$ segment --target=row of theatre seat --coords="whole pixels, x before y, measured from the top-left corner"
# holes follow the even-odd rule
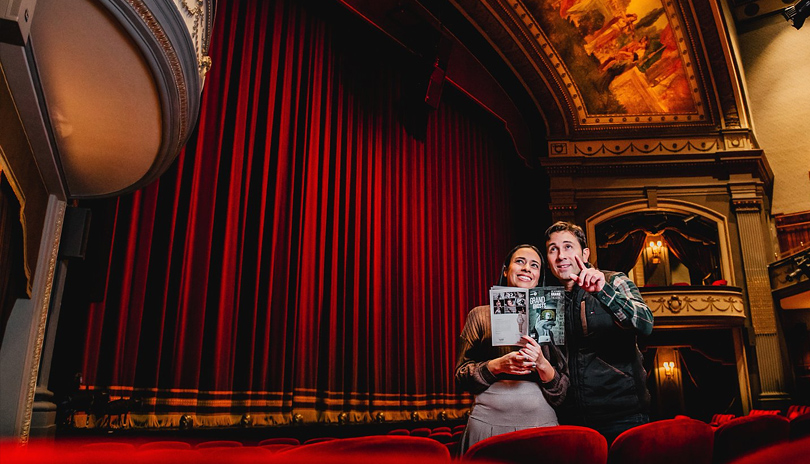
[[[810,406],[806,405],[790,405],[784,412],[780,410],[751,409],[748,415],[777,415],[784,416],[791,421],[799,417],[810,413]],[[733,414],[714,414],[709,425],[716,426],[736,418],[737,416]]]
[[[782,415],[758,414],[735,418],[715,427],[700,421],[685,417],[652,422],[626,431],[610,444],[593,429],[575,426],[563,426],[528,429],[496,436],[473,445],[463,457],[454,456],[447,444],[428,437],[434,433],[449,433],[444,430],[429,432],[428,436],[414,436],[414,429],[405,433],[347,438],[324,438],[298,443],[297,439],[275,438],[248,445],[232,440],[207,441],[194,444],[184,441],[112,442],[76,443],[59,440],[45,443],[33,442],[24,447],[8,442],[0,443],[1,464],[99,464],[113,462],[124,464],[146,463],[163,464],[182,462],[187,464],[246,463],[304,463],[325,464],[374,462],[384,464],[414,463],[419,464],[447,464],[457,460],[473,463],[533,464],[539,462],[562,462],[574,464],[633,464],[644,463],[667,464],[765,464],[810,462],[810,433],[803,436],[793,435],[790,426],[795,420],[810,416],[807,412],[790,421]]]

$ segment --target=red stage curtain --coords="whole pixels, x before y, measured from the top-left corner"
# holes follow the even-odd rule
[[[198,131],[170,171],[152,186],[117,200],[109,265],[102,301],[90,305],[83,341],[82,368],[88,389],[109,389],[112,398],[142,398],[144,409],[112,419],[111,426],[177,426],[186,413],[196,426],[236,425],[246,413],[254,425],[282,424],[297,420],[326,422],[410,419],[414,411],[423,419],[460,417],[470,406],[470,397],[456,392],[452,379],[456,342],[468,310],[486,300],[486,290],[494,283],[502,257],[513,244],[507,160],[516,156],[501,123],[467,101],[461,93],[446,87],[440,108],[423,119],[425,139],[419,140],[406,131],[410,76],[415,60],[369,28],[364,34],[346,35],[346,27],[306,3],[250,0],[219,4],[211,53],[214,65],[206,81]],[[86,417],[76,424],[98,425],[111,418]],[[539,197],[535,186],[524,186],[524,196]],[[380,47],[375,56],[367,56],[369,46]]]
[[[596,263],[600,268],[614,270],[622,272],[626,274],[632,270],[638,258],[646,243],[647,232],[642,229],[638,229],[626,234],[618,241],[600,245],[598,251],[598,263]]]
[[[700,238],[688,236],[682,232],[674,229],[667,228],[662,232],[663,237],[670,249],[681,262],[691,271],[701,279],[697,281],[693,280],[694,285],[707,284],[720,277],[719,272],[717,272],[716,243]]]

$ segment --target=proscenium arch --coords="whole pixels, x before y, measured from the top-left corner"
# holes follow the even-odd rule
[[[685,201],[659,198],[656,207],[650,207],[646,198],[642,199],[621,203],[605,209],[586,219],[586,232],[589,244],[591,261],[597,263],[598,247],[595,242],[595,232],[596,226],[608,220],[633,213],[650,211],[657,212],[674,212],[688,215],[696,214],[709,221],[714,222],[717,227],[722,274],[722,278],[728,281],[729,285],[735,286],[735,277],[731,255],[727,216],[701,205]]]

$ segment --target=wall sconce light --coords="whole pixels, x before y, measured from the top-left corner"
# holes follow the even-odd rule
[[[674,362],[672,361],[668,361],[670,362],[664,362],[663,365],[664,370],[666,378],[671,378],[673,374],[674,366]]]
[[[661,262],[661,257],[660,257],[662,245],[662,241],[656,241],[658,242],[650,241],[649,243],[651,262],[657,264]]]

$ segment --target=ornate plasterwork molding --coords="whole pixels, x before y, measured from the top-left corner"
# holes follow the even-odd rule
[[[27,391],[24,401],[22,425],[20,435],[20,440],[23,444],[28,442],[31,430],[34,402],[47,324],[52,290],[58,257],[59,248],[66,205],[64,201],[59,200],[54,196],[50,196],[44,230],[49,232],[42,237],[41,248],[49,247],[48,254],[42,253],[38,261],[38,269],[47,268],[40,282],[40,276],[35,277],[34,299],[35,309],[37,315],[35,319],[36,333],[33,348],[33,354],[26,384]],[[47,265],[43,266],[45,260],[47,258]]]
[[[742,212],[750,212],[755,213],[759,212],[762,208],[762,200],[758,198],[748,198],[744,199],[733,199],[732,204],[735,212],[739,213]]]
[[[556,157],[576,155],[587,156],[602,156],[611,157],[619,155],[631,156],[636,155],[662,155],[705,154],[755,149],[756,145],[751,133],[746,131],[715,134],[711,134],[700,136],[635,139],[598,139],[581,141],[573,140],[552,140],[548,142],[548,152],[550,157]],[[631,117],[611,118],[609,120],[618,119],[625,120]]]
[[[185,144],[189,129],[189,116],[187,83],[179,59],[172,43],[166,34],[162,26],[152,13],[150,9],[140,0],[127,0],[127,2],[138,15],[154,36],[170,67],[172,76],[178,89],[177,95],[179,99],[179,104],[180,108],[179,115],[179,131],[177,151]]]
[[[667,316],[672,317],[726,317],[740,319],[745,319],[744,303],[742,294],[740,290],[702,288],[696,289],[675,290],[671,288],[664,290],[651,290],[643,289],[642,296],[655,317]]]
[[[174,0],[175,5],[182,16],[193,42],[197,57],[199,74],[201,81],[207,73],[211,66],[211,59],[208,55],[208,50],[212,28],[213,16],[213,0]]]
[[[688,154],[702,154],[713,153],[722,148],[721,141],[718,137],[708,136],[702,137],[662,139],[614,140],[564,141],[549,141],[549,153],[552,157],[573,155],[588,156],[600,156],[613,157],[619,155],[665,155]]]

